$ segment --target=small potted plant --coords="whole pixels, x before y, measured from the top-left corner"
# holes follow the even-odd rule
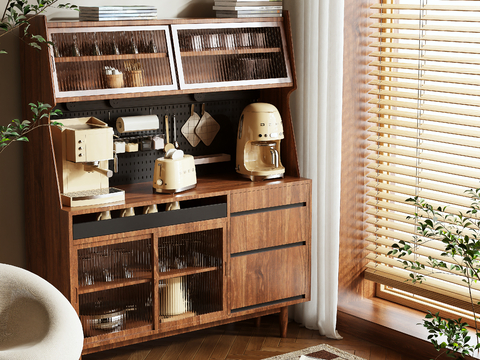
[[[445,261],[429,257],[428,263],[432,272],[447,269],[458,274],[467,285],[469,292],[476,337],[476,341],[472,340],[468,329],[469,325],[460,318],[456,319],[443,318],[437,313],[428,312],[422,324],[429,332],[428,338],[440,354],[438,357],[445,353],[449,358],[462,359],[466,356],[473,356],[480,348],[480,336],[475,309],[476,303],[472,295],[472,285],[480,279],[480,219],[479,215],[480,205],[480,188],[466,190],[472,200],[470,207],[466,212],[453,214],[448,212],[447,206],[440,206],[435,208],[426,201],[417,197],[406,199],[416,207],[415,215],[406,217],[415,220],[417,234],[413,238],[412,244],[402,240],[393,245],[393,249],[388,254],[399,258],[405,269],[411,270],[410,281],[420,283],[428,279],[417,270],[426,271],[425,265],[416,260],[407,260],[402,257],[413,254],[415,245],[424,245],[431,241],[441,242],[444,246],[440,257],[450,261]]]
[[[26,0],[8,0],[3,13],[0,23],[0,42],[4,36],[15,33],[15,30],[21,28],[21,38],[31,46],[41,51],[43,44],[52,45],[40,35],[30,34],[28,31],[30,25],[29,20],[33,17],[37,16],[42,13],[48,8],[54,6],[58,8],[69,9],[75,9],[78,7],[69,3],[65,4],[57,4],[58,0],[37,0],[37,3],[31,4]],[[39,126],[56,126],[61,125],[57,122],[44,122],[41,120],[51,116],[61,114],[60,110],[56,109],[52,109],[51,105],[40,102],[29,104],[31,110],[33,115],[31,120],[25,120],[21,121],[17,119],[12,120],[8,125],[0,125],[0,153],[4,151],[10,144],[16,141],[28,141],[28,133]],[[1,48],[1,41],[0,43],[0,56],[6,56],[7,52]]]

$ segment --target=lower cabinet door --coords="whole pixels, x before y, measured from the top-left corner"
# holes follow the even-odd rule
[[[236,254],[231,256],[230,283],[230,307],[232,311],[249,310],[246,308],[268,305],[274,302],[289,299],[307,294],[308,290],[307,278],[309,273],[308,249],[304,242],[283,247],[260,250],[243,254]]]

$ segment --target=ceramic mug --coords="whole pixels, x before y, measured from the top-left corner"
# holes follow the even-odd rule
[[[97,221],[104,220],[106,220],[111,219],[111,215],[110,211],[106,210],[108,211],[104,211],[98,214],[97,219]]]
[[[135,216],[134,208],[132,207],[124,209],[123,209],[121,213],[121,217],[126,217]]]
[[[152,204],[154,205],[146,206],[144,207],[143,212],[144,214],[157,213],[158,211],[157,205],[156,204]]]
[[[168,203],[166,205],[166,211],[176,210],[180,209],[180,203],[178,201],[174,201],[176,202]]]

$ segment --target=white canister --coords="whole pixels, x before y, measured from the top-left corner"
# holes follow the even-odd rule
[[[178,277],[176,278],[166,279],[164,283],[159,285],[160,297],[160,316],[173,316],[182,314],[187,312],[187,307],[186,284],[183,277]]]

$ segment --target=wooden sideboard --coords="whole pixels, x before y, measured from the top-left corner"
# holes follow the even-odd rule
[[[62,109],[64,117],[95,116],[112,126],[119,115],[152,113],[160,116],[178,114],[179,127],[187,120],[191,106],[206,105],[223,129],[210,146],[191,147],[183,140],[180,148],[196,156],[209,156],[219,152],[234,160],[235,133],[241,111],[246,104],[256,101],[270,102],[277,107],[282,117],[285,136],[281,144],[281,160],[286,169],[285,178],[253,183],[236,174],[231,160],[198,170],[198,183],[194,189],[176,194],[157,194],[152,191],[152,160],[163,155],[163,151],[154,150],[118,156],[122,174],[112,176],[115,187],[125,191],[125,201],[91,206],[70,207],[62,205],[52,129],[46,126],[32,132],[24,151],[27,267],[54,285],[69,299],[81,318],[85,334],[84,354],[274,313],[281,312],[281,334],[285,336],[287,325],[287,305],[310,301],[311,180],[300,177],[288,96],[296,87],[295,71],[288,11],[283,18],[246,20],[228,19],[163,20],[153,21],[49,23],[44,17],[33,18],[30,30],[51,40],[55,46],[38,51],[23,43],[21,50],[24,118],[30,118],[28,103],[41,101]],[[143,70],[141,83],[129,80],[120,88],[110,88],[102,72],[106,65],[128,72],[133,62]],[[167,211],[168,203],[180,203],[180,210]],[[97,221],[99,214],[107,211],[112,219]],[[120,215],[127,208],[135,215],[125,218]],[[147,213],[146,209],[153,206],[159,211]],[[118,54],[112,47],[117,36]]]

